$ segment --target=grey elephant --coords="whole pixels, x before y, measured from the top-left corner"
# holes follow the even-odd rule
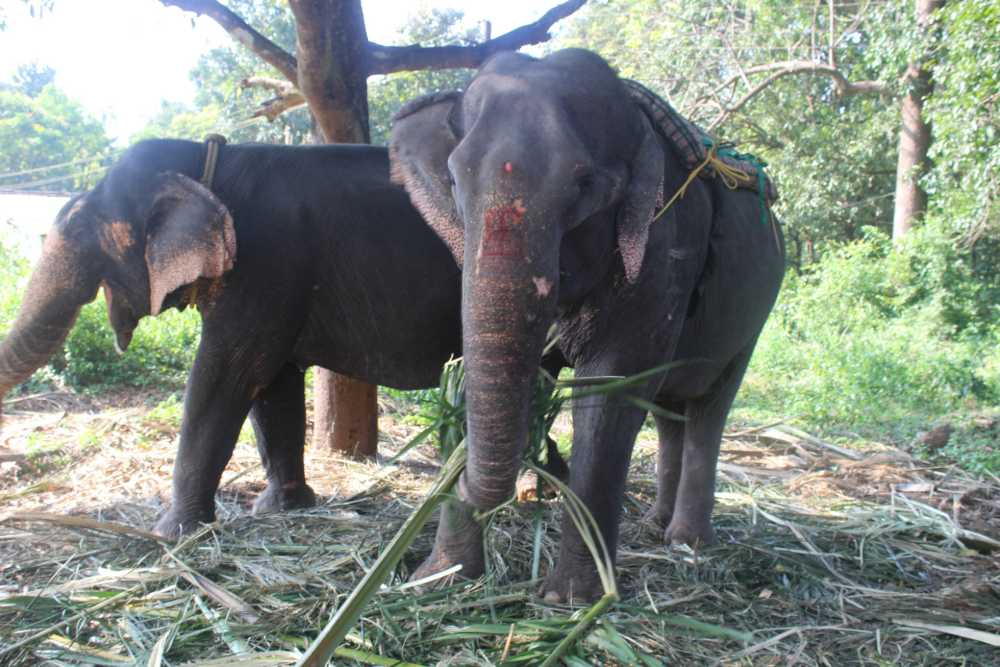
[[[723,426],[760,332],[776,298],[784,272],[784,243],[765,201],[751,189],[729,189],[721,178],[696,178],[666,211],[662,205],[686,182],[692,167],[656,124],[656,98],[634,94],[602,58],[588,51],[569,49],[538,59],[520,54],[500,54],[484,64],[464,92],[435,94],[409,103],[396,117],[390,148],[393,178],[404,184],[416,206],[462,265],[462,317],[468,412],[468,461],[455,501],[443,510],[432,552],[416,574],[422,576],[459,563],[470,577],[483,571],[482,530],[474,512],[493,508],[511,497],[528,428],[533,381],[549,328],[556,324],[559,351],[578,377],[629,376],[678,360],[688,361],[629,390],[633,396],[684,416],[684,421],[655,416],[659,434],[658,493],[649,517],[663,523],[667,542],[708,545],[716,540],[712,524],[716,468]],[[599,395],[574,402],[570,486],[592,512],[611,554],[615,554],[624,488],[633,444],[647,411],[621,395]],[[592,599],[602,591],[590,553],[569,518],[563,518],[559,560],[541,589],[546,600]]]
[[[45,364],[66,337],[80,309],[103,288],[118,348],[126,349],[141,318],[175,307],[196,306],[202,314],[202,337],[187,384],[170,510],[156,523],[156,532],[173,537],[214,519],[214,494],[249,412],[269,486],[254,504],[255,512],[311,506],[316,499],[305,479],[303,460],[305,419],[304,371],[315,364],[370,382],[405,389],[437,385],[443,363],[460,351],[459,270],[443,243],[428,228],[401,188],[390,182],[386,149],[368,146],[283,146],[248,144],[221,146],[213,159],[206,144],[175,140],[148,140],[129,148],[96,187],[70,201],[57,216],[26,290],[17,319],[0,343],[0,397]]]

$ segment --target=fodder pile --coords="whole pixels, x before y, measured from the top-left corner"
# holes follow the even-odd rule
[[[802,664],[995,665],[1000,657],[1000,479],[975,480],[953,468],[929,467],[898,451],[876,446],[864,454],[840,449],[790,428],[780,426],[731,434],[725,440],[715,520],[721,544],[698,551],[663,546],[660,531],[640,521],[655,493],[653,442],[646,435],[637,446],[624,512],[618,562],[621,598],[576,645],[566,665]],[[68,465],[48,487],[38,476],[5,482],[0,539],[0,662],[12,664],[291,665],[352,590],[434,479],[433,452],[413,451],[410,461],[390,468],[353,464],[312,453],[306,467],[325,502],[313,510],[258,517],[247,516],[246,504],[261,487],[252,450],[241,445],[219,498],[220,524],[206,527],[178,544],[164,543],[131,526],[150,526],[163,507],[157,495],[169,488],[170,434],[135,453],[129,414],[117,414],[102,437],[111,443]],[[531,576],[535,536],[539,534],[542,575],[557,556],[558,510],[548,502],[518,504],[499,513],[488,535],[489,577],[426,592],[407,587],[406,576],[430,549],[432,530],[424,531],[393,580],[378,594],[333,661],[338,665],[539,665],[577,623],[581,609],[542,604]]]

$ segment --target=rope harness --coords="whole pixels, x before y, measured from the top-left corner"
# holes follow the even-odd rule
[[[660,218],[678,199],[683,197],[690,183],[707,167],[715,173],[706,175],[717,175],[726,187],[731,190],[742,188],[748,189],[752,184],[758,195],[761,223],[767,225],[771,220],[768,208],[768,182],[765,171],[767,164],[752,154],[737,152],[732,144],[718,144],[706,135],[703,140],[707,153],[705,159],[692,170],[684,182],[662,208],[653,216],[652,223]],[[734,161],[751,165],[754,169],[756,178],[751,174],[737,168],[721,158],[729,158]]]
[[[219,155],[220,147],[227,143],[226,138],[220,134],[208,134],[204,141],[206,145],[206,157],[202,175],[200,181],[203,185],[211,191]]]

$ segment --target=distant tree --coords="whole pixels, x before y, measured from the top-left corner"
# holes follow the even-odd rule
[[[47,190],[80,190],[92,186],[101,176],[111,142],[105,132],[102,122],[88,113],[81,104],[69,97],[53,83],[49,82],[37,89],[47,75],[46,68],[36,68],[29,70],[40,76],[15,78],[15,82],[0,89],[0,190],[20,189]],[[61,165],[52,169],[41,169],[54,165]]]
[[[206,105],[199,108],[195,108],[182,103],[163,101],[160,110],[157,115],[152,118],[142,130],[131,137],[132,142],[144,139],[162,137],[179,138],[200,141],[208,134],[219,131],[221,113],[218,107],[213,104]]]
[[[48,66],[36,62],[34,63],[22,64],[17,69],[12,78],[13,86],[30,97],[37,97],[46,86],[54,81],[55,74],[55,70]]]

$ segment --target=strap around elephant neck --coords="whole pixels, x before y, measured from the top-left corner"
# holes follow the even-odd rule
[[[211,134],[205,137],[206,151],[206,157],[202,176],[199,182],[211,191],[214,178],[220,147],[226,144],[226,138],[220,134]]]

